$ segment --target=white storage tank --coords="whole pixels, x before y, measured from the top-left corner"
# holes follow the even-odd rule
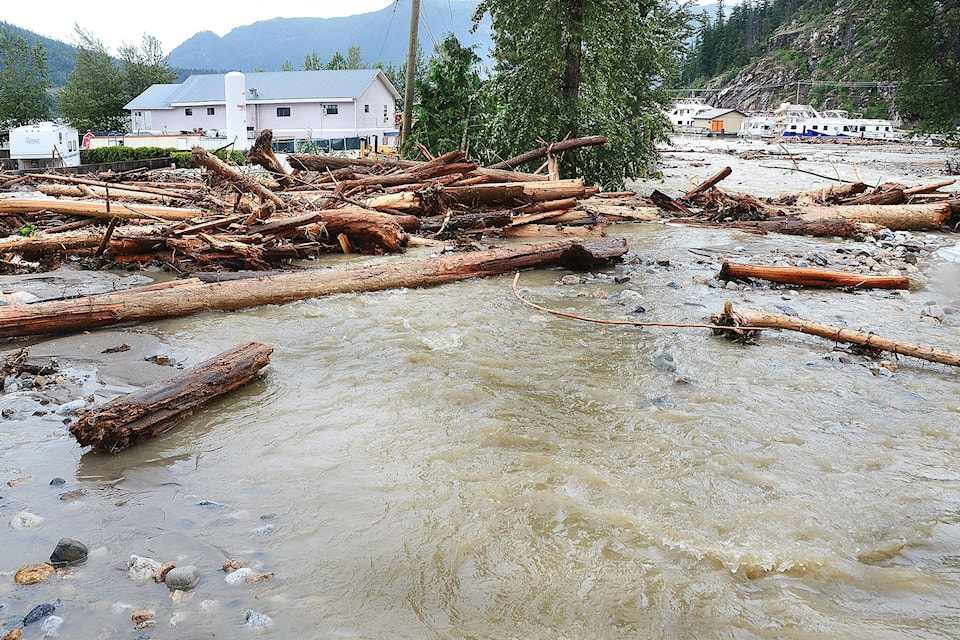
[[[250,144],[247,135],[246,94],[245,78],[244,74],[234,71],[226,74],[224,78],[225,86],[226,127],[227,141],[233,143],[235,149],[245,150],[249,149]]]

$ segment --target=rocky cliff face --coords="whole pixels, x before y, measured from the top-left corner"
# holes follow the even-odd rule
[[[766,43],[763,57],[737,73],[714,79],[707,85],[716,92],[704,96],[714,105],[748,111],[772,110],[783,102],[808,103],[818,109],[847,108],[865,112],[869,115],[894,117],[893,107],[894,83],[885,80],[878,59],[879,49],[873,26],[876,16],[867,16],[862,5],[854,6],[841,2],[829,13],[780,28]]]

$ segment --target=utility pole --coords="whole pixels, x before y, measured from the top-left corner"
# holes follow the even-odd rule
[[[420,0],[412,0],[409,40],[407,63],[405,79],[404,106],[401,133],[401,144],[405,143],[410,133],[413,109],[416,60],[419,23]]]

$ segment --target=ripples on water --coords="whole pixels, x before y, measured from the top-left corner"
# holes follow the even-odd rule
[[[269,343],[276,348],[265,378],[204,410],[178,430],[116,457],[82,454],[63,436],[41,446],[6,445],[1,463],[9,476],[19,467],[37,477],[37,488],[5,493],[4,518],[24,508],[48,518],[40,530],[2,533],[18,553],[1,567],[10,572],[64,535],[83,540],[95,551],[58,586],[0,587],[4,615],[60,595],[68,632],[75,637],[133,637],[129,614],[121,605],[158,610],[154,638],[238,636],[247,608],[275,618],[267,638],[606,638],[957,637],[960,557],[957,372],[905,359],[894,375],[873,375],[867,367],[841,362],[827,341],[798,335],[766,334],[758,347],[737,346],[698,330],[598,326],[545,316],[512,298],[509,276],[425,290],[353,295],[156,323],[146,329],[193,363],[248,339]],[[685,281],[691,273],[714,274],[718,263],[692,264],[689,271],[623,266],[605,272],[633,275],[625,285],[603,276],[575,286],[557,286],[562,270],[524,273],[520,285],[526,296],[549,307],[609,318],[701,323],[727,299],[756,306],[789,305],[808,317],[960,350],[956,328],[916,324],[927,293],[903,296],[802,291],[728,292]],[[752,248],[821,246],[802,239],[767,239],[649,226],[628,231],[631,250],[677,263],[693,262],[688,246],[728,252],[737,244]],[[201,566],[204,578],[195,594],[174,603],[161,585],[130,583],[123,562],[132,553]],[[230,556],[277,577],[266,584],[227,586],[218,568]],[[73,473],[88,496],[66,508],[45,488],[46,478]],[[641,292],[647,312],[641,316],[596,293],[615,294],[625,288]],[[672,356],[676,372],[653,366],[663,353]]]

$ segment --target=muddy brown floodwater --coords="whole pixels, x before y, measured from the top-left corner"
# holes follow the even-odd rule
[[[960,398],[957,370],[906,358],[883,361],[836,350],[829,340],[768,331],[755,346],[737,345],[699,329],[593,325],[551,316],[522,305],[511,293],[512,275],[434,288],[339,296],[231,313],[213,313],[30,343],[32,362],[58,358],[62,376],[8,389],[0,398],[0,631],[17,628],[35,605],[54,604],[53,616],[23,629],[28,640],[51,630],[70,638],[587,638],[957,638],[960,627]],[[885,251],[883,244],[743,233],[656,224],[611,226],[632,249],[624,263],[583,275],[556,269],[522,273],[522,295],[549,308],[608,319],[701,324],[727,300],[960,352],[960,266],[944,262],[932,249],[957,242],[944,234],[912,234],[924,287],[912,292],[858,292],[719,285],[714,279],[723,259],[796,262],[819,254],[834,262]],[[115,456],[85,452],[66,433],[79,396],[103,400],[171,373],[149,357],[162,354],[188,366],[250,339],[275,346],[262,379],[210,405],[173,432]],[[664,156],[665,181],[637,185],[678,195],[691,177],[710,175],[736,160],[726,188],[764,195],[816,184],[787,170],[761,169],[718,149],[704,147],[705,164],[685,151]],[[848,147],[825,166],[917,184],[941,177],[933,163],[945,150],[871,146],[861,162]],[[45,296],[138,284],[159,275],[65,271],[1,283]],[[132,554],[199,568],[197,588],[172,595],[162,583],[131,580],[126,564]],[[61,537],[86,543],[90,557],[37,585],[16,585],[12,575],[21,565],[46,561]],[[271,579],[230,583],[221,567],[230,558]],[[150,609],[156,626],[138,630],[131,614]],[[835,151],[825,146],[798,146],[806,156]],[[2,357],[24,345],[7,342]],[[128,351],[102,353],[125,343]]]

